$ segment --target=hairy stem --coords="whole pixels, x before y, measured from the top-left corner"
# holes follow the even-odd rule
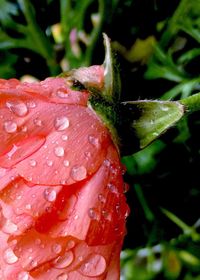
[[[200,93],[199,93],[192,95],[186,98],[179,100],[179,102],[185,106],[187,114],[188,113],[192,113],[196,111],[200,111]]]

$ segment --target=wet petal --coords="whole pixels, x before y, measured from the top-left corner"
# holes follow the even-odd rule
[[[63,188],[58,201],[57,200],[58,205],[53,209],[46,213],[39,219],[37,221],[36,227],[38,231],[44,232],[49,231],[52,236],[66,236],[70,235],[82,240],[86,240],[89,245],[106,244],[110,242],[114,239],[120,239],[124,234],[125,229],[124,226],[128,211],[124,196],[123,196],[121,171],[117,153],[112,146],[108,150],[107,159],[97,172],[88,180],[73,186],[73,189],[67,188]],[[54,221],[51,225],[47,222],[44,221]],[[43,224],[47,224],[50,226],[45,228]],[[109,188],[111,184],[113,188]]]
[[[97,170],[102,162],[105,155],[107,146],[110,142],[108,131],[103,126],[89,110],[84,107],[80,107],[71,105],[67,107],[65,106],[57,106],[53,105],[48,107],[48,118],[45,111],[45,116],[40,115],[40,120],[48,127],[51,132],[46,137],[46,141],[40,148],[35,151],[34,156],[29,157],[19,163],[16,167],[18,173],[28,181],[37,184],[46,184],[50,185],[61,184],[65,185],[72,184],[78,181],[85,179]],[[34,160],[37,165],[33,166],[30,165],[30,160]],[[35,130],[34,125],[32,129]]]
[[[21,83],[14,79],[7,81],[0,79],[0,171],[0,265],[4,278],[8,280],[40,280],[49,279],[62,280],[119,279],[119,257],[121,246],[125,232],[125,220],[129,211],[124,198],[122,172],[118,154],[112,142],[109,132],[98,117],[87,105],[89,91],[75,91],[71,89],[70,79],[58,78],[49,78],[44,81],[33,83]],[[87,69],[83,68],[75,73],[81,77],[81,81],[85,86],[103,88],[102,67],[95,66]]]

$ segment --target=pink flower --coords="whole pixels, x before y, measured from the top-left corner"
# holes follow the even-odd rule
[[[87,106],[89,95],[88,90],[72,90],[70,79],[62,78],[49,78],[41,82],[31,83],[21,83],[17,80],[0,80],[0,209],[0,279],[9,280],[87,280],[115,280],[119,279],[119,257],[125,232],[125,220],[128,213],[128,209],[123,192],[123,185],[122,170],[118,152],[112,140],[110,133],[101,120],[91,108]],[[103,86],[103,69],[99,66],[94,66],[87,69],[92,75],[94,85]]]

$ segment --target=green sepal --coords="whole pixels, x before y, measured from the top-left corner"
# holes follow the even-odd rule
[[[102,94],[104,95],[106,99],[114,102],[118,102],[120,98],[121,88],[121,83],[118,65],[117,64],[112,50],[110,40],[107,35],[103,33],[105,52],[105,58],[103,63],[104,71],[104,86]]]
[[[181,119],[184,114],[184,106],[178,102],[174,101],[161,101],[141,100],[139,101],[135,101],[123,102],[122,106],[127,118],[126,123],[129,122],[130,130],[134,131],[133,135],[138,139],[140,149],[145,147],[157,138],[168,129],[175,124]]]

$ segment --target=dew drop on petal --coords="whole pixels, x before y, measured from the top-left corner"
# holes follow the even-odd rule
[[[30,166],[35,167],[37,164],[36,160],[32,159],[30,161]]]
[[[33,176],[27,176],[27,178],[26,178],[28,182],[31,182],[33,178],[31,177]]]
[[[52,252],[56,254],[59,254],[62,250],[62,246],[60,244],[56,243],[52,245]]]
[[[20,117],[21,117],[25,116],[28,112],[28,109],[25,103],[21,102],[12,101],[8,101],[7,103],[6,101],[6,106],[16,115]]]
[[[67,248],[68,250],[73,248],[73,246],[74,248],[76,244],[74,240],[69,240],[66,246],[66,250]]]
[[[110,167],[111,166],[111,162],[107,159],[105,159],[104,162],[103,162],[106,167]]]
[[[63,157],[65,152],[63,147],[59,146],[57,147],[56,147],[54,151],[56,156],[61,157]]]
[[[119,214],[120,212],[120,204],[118,202],[115,207],[117,213]]]
[[[95,277],[99,276],[105,272],[106,268],[106,261],[104,257],[102,255],[98,254],[93,254],[86,260],[88,261],[81,265],[79,270],[84,276],[91,277]]]
[[[63,273],[59,275],[58,275],[56,279],[57,280],[67,280],[68,278],[68,274],[67,273]]]
[[[27,126],[22,126],[21,131],[25,133],[26,133],[28,129]]]
[[[46,162],[49,167],[51,167],[53,165],[53,161],[51,160],[47,160],[47,162]]]
[[[102,203],[105,203],[106,202],[106,198],[103,196],[104,195],[100,193],[98,196],[98,200]]]
[[[36,246],[37,245],[40,245],[42,243],[41,239],[37,238],[35,241]]]
[[[3,226],[2,230],[4,233],[11,234],[15,233],[18,229],[17,225],[10,221],[11,220],[6,220],[5,224]]]
[[[33,119],[35,120],[33,121],[36,126],[40,127],[44,124],[42,122],[39,118],[35,118],[37,119]]]
[[[130,187],[129,188],[129,184],[125,183],[123,185],[123,192],[126,193],[127,193]]]
[[[99,139],[92,135],[89,135],[88,138],[89,143],[96,147],[100,146],[99,145]]]
[[[89,208],[88,212],[88,216],[92,219],[95,220],[93,219],[97,219],[97,215],[95,209],[93,208]]]
[[[87,172],[86,168],[83,166],[74,166],[71,171],[71,177],[76,181],[80,181],[86,178]]]
[[[15,122],[11,121],[6,121],[4,124],[4,128],[7,133],[15,133],[17,130],[17,124]]]
[[[66,135],[62,135],[61,137],[63,141],[67,141],[68,140],[68,136]]]
[[[111,218],[111,215],[105,210],[103,209],[101,212],[103,217],[108,220],[112,219]]]
[[[30,210],[32,208],[31,204],[26,204],[25,208],[28,210]]]
[[[44,197],[48,202],[52,202],[56,200],[57,193],[55,192],[57,191],[50,189],[52,188],[49,188],[45,189],[44,193]]]
[[[33,101],[28,101],[27,103],[27,107],[32,109],[36,107],[36,103]]]
[[[67,98],[68,96],[67,92],[67,88],[63,88],[65,87],[58,89],[58,91],[56,93],[57,96],[61,98]]]
[[[55,120],[54,125],[56,130],[61,131],[62,131],[69,127],[69,122],[68,118],[63,116],[64,117],[57,117]]]
[[[3,257],[4,257],[4,261],[8,264],[13,264],[17,262],[18,261],[18,257],[16,256],[11,248],[9,248],[5,250]]]
[[[24,271],[25,272],[20,272],[17,277],[17,280],[28,280],[29,278],[29,277],[28,273]]]
[[[32,260],[30,263],[30,265],[33,269],[34,268],[38,266],[38,262],[36,260]]]
[[[86,160],[87,160],[91,157],[91,153],[87,151],[85,152],[84,153]]]
[[[115,185],[110,183],[107,185],[107,186],[110,192],[111,191],[113,193],[117,193],[117,189]]]
[[[63,163],[64,166],[67,167],[69,166],[69,161],[68,160],[64,160]]]
[[[67,267],[72,263],[74,259],[74,255],[73,255],[72,251],[68,251],[63,255],[58,257],[53,263],[54,267],[60,269],[66,268]]]

